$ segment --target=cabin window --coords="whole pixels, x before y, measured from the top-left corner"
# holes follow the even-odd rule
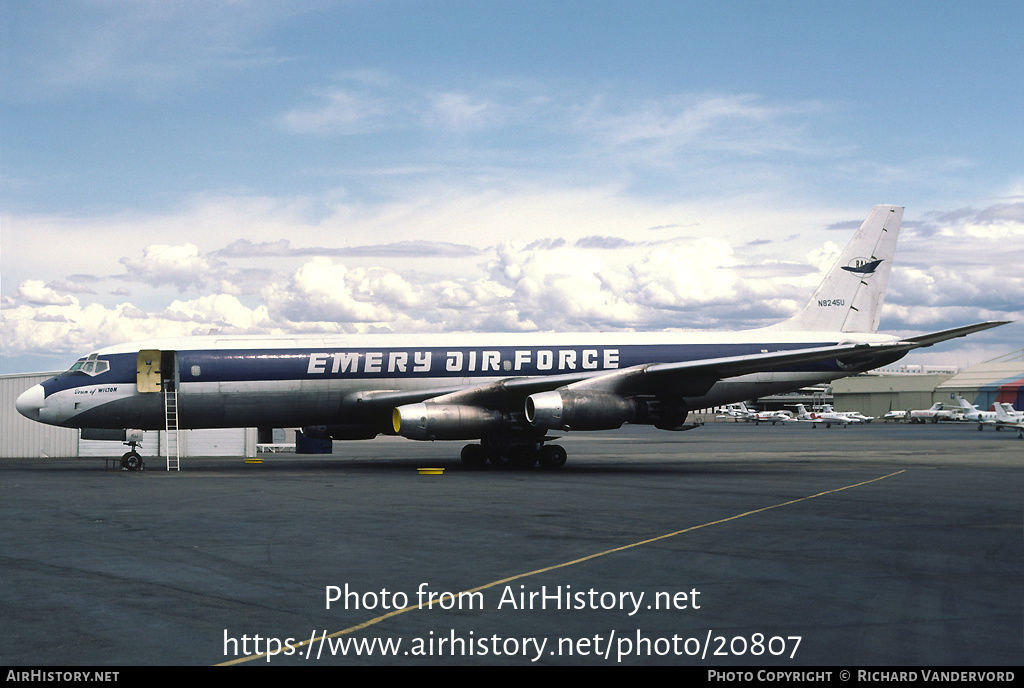
[[[201,373],[201,369],[199,365],[193,365],[191,368],[191,373],[193,377],[199,377]]]

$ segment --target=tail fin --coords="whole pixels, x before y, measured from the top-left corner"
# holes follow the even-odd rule
[[[877,332],[904,207],[888,205],[876,205],[868,216],[801,312],[775,327],[785,330],[859,332]]]
[[[997,420],[1004,422],[1009,422],[1013,423],[1018,422],[1022,422],[1021,412],[1016,411],[1015,407],[1011,403],[1003,402],[996,402],[992,405],[997,415],[996,416]]]

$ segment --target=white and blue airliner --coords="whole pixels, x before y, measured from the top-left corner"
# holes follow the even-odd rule
[[[78,360],[69,370],[22,393],[16,407],[25,417],[47,424],[93,430],[164,429],[166,422],[166,396],[176,396],[178,428],[300,427],[310,436],[340,440],[396,434],[415,440],[472,440],[461,452],[466,465],[503,462],[559,468],[567,460],[563,447],[550,443],[551,433],[613,429],[628,423],[652,425],[665,430],[688,429],[687,412],[823,383],[894,362],[911,350],[998,326],[1003,322],[987,322],[905,339],[876,332],[904,208],[881,204],[874,208],[804,308],[790,319],[770,327],[742,332],[411,334],[270,337],[216,336],[151,340],[107,347]]]

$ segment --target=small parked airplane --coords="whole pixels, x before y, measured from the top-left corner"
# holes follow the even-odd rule
[[[721,417],[732,418],[758,424],[761,422],[769,422],[773,425],[779,422],[793,421],[792,415],[785,411],[757,411],[747,408],[744,401],[727,405]]]
[[[831,405],[825,404],[823,407],[823,411],[828,412],[835,412],[850,418],[852,422],[859,423],[869,423],[874,420],[874,417],[864,415],[864,414],[858,411],[850,411],[836,412]]]
[[[982,430],[984,424],[994,424],[996,421],[996,411],[982,411],[975,405],[970,404],[967,400],[962,397],[956,397],[963,411],[963,416],[966,421],[979,423],[978,430]]]
[[[883,421],[895,420],[896,421],[905,421],[909,412],[905,410],[890,410],[882,416]]]
[[[733,419],[735,423],[741,420],[748,420],[752,412],[746,407],[744,402],[740,402],[733,404],[727,404],[716,417],[720,419]]]
[[[919,410],[910,410],[907,415],[911,423],[922,423],[929,422],[936,423],[942,420],[954,420],[954,411],[947,409],[943,409],[943,402],[935,402],[929,409]]]
[[[302,427],[305,435],[338,440],[372,438],[379,434],[397,434],[413,440],[472,440],[462,451],[462,460],[471,467],[487,462],[560,467],[568,456],[561,446],[549,443],[554,432],[614,429],[628,422],[684,431],[689,410],[713,407],[817,384],[893,363],[910,351],[1005,324],[986,322],[907,338],[876,333],[904,208],[881,204],[872,210],[804,308],[786,321],[770,327],[741,332],[614,332],[571,334],[538,333],[297,336],[215,336],[156,340],[110,346],[80,359],[71,369],[24,392],[15,403],[20,413],[33,420],[59,426],[122,432],[172,427],[181,429],[223,427]],[[142,464],[134,446],[122,461],[127,468]]]
[[[996,416],[997,428],[1003,427],[1018,429],[1018,438],[1024,438],[1024,414],[1015,411],[1011,404],[998,402],[994,404]]]
[[[998,407],[1001,407],[1005,413],[1006,417],[1013,421],[1024,421],[1024,412],[1016,410],[1011,403],[1005,402],[995,402],[993,405],[994,410],[998,413]]]
[[[854,420],[847,415],[838,413],[830,410],[824,410],[820,412],[807,411],[803,404],[797,404],[797,420],[804,422],[811,422],[814,428],[820,423],[825,424],[826,428],[830,428],[832,424],[845,426],[851,424],[858,424],[863,421],[858,420]]]

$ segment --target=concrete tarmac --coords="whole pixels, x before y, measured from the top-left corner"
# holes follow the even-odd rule
[[[1011,432],[977,431],[977,425],[882,425],[849,428],[716,423],[682,434],[632,427],[613,432],[572,434],[560,440],[570,457],[563,470],[463,469],[457,443],[418,443],[396,438],[335,444],[334,456],[264,455],[262,465],[246,465],[241,458],[185,458],[180,473],[164,472],[162,460],[150,459],[144,472],[105,471],[100,459],[0,460],[0,665],[404,664],[529,664],[749,666],[1019,666],[1024,655],[1024,514],[1022,510],[1024,443]],[[419,475],[418,467],[444,467],[444,475]]]

